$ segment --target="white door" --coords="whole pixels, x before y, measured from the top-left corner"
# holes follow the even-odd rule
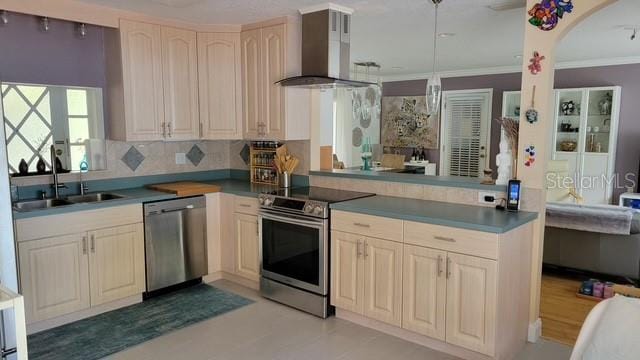
[[[441,148],[440,161],[441,175],[450,176],[481,177],[483,171],[489,164],[488,157],[490,153],[490,136],[492,105],[492,89],[482,90],[448,91],[443,93],[443,103],[441,129]]]

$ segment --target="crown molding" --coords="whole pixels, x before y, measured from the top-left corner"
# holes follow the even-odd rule
[[[628,57],[623,57],[599,59],[586,60],[562,62],[556,64],[555,69],[558,70],[584,68],[636,64],[640,63],[640,56],[632,56]],[[448,71],[438,72],[441,78],[448,78],[478,76],[516,73],[521,73],[521,65],[514,65],[508,66],[482,68]],[[430,78],[431,72],[426,73],[420,73],[396,75],[381,75],[380,77],[383,82],[405,81],[416,80],[424,80]]]
[[[330,2],[328,3],[320,4],[307,7],[298,10],[303,15],[306,14],[326,10],[333,10],[351,15],[354,13],[354,9],[345,6],[339,5]]]

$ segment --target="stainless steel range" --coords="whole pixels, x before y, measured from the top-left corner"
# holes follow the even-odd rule
[[[332,314],[329,304],[330,225],[329,227],[330,211],[329,204],[375,195],[373,194],[312,187],[302,188],[284,189],[271,193],[259,195],[260,211],[258,218],[261,248],[261,272],[260,291],[263,296],[324,318]]]

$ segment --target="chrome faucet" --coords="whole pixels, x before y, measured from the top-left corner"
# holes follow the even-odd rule
[[[67,188],[67,187],[64,183],[60,183],[58,179],[58,175],[56,165],[56,153],[55,146],[51,145],[50,149],[51,155],[51,161],[52,173],[54,182],[53,186],[55,197],[55,199],[58,199],[60,194],[59,195],[59,190],[63,188]]]
[[[87,183],[81,180],[80,183],[80,195],[83,196],[89,191]]]

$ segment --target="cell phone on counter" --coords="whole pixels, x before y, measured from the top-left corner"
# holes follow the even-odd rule
[[[508,182],[507,201],[507,211],[520,211],[521,189],[521,180],[511,180]]]

